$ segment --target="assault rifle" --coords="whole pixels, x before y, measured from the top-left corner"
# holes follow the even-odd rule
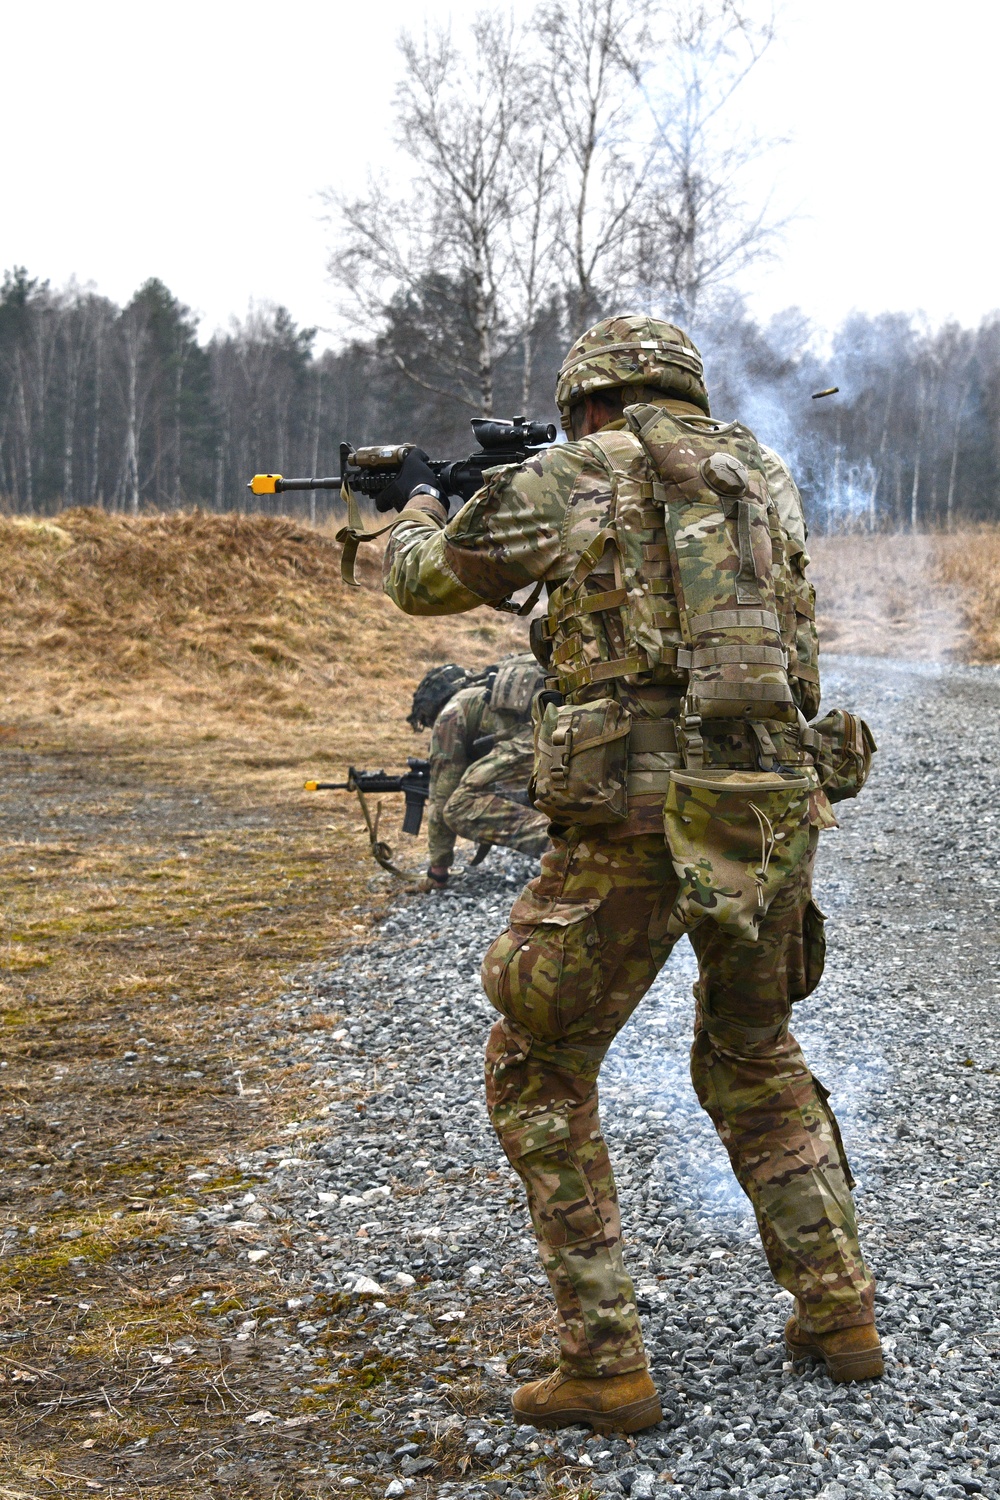
[[[383,771],[365,771],[350,767],[347,781],[343,783],[328,783],[316,781],[305,781],[305,791],[345,790],[357,792],[368,832],[372,854],[379,865],[402,878],[411,878],[407,872],[399,869],[392,863],[393,852],[390,846],[378,837],[381,803],[377,804],[373,819],[364,794],[404,793],[405,807],[402,829],[406,834],[417,835],[420,830],[424,808],[429,795],[430,763],[427,759],[407,757],[408,771],[396,777]]]
[[[470,420],[480,449],[465,460],[429,460],[429,466],[438,478],[442,492],[468,500],[482,485],[485,471],[498,466],[521,463],[541,449],[552,444],[556,437],[556,425],[529,421],[523,415],[511,419],[475,418]],[[254,495],[276,494],[288,491],[323,490],[357,491],[375,500],[377,509],[379,496],[395,479],[414,444],[378,445],[356,448],[345,442],[340,445],[340,475],[324,478],[288,478],[275,474],[257,474],[247,486]]]

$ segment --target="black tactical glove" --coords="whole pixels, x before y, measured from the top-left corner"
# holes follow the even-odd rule
[[[381,512],[392,510],[402,511],[415,488],[424,484],[439,496],[447,510],[447,501],[443,495],[438,478],[428,464],[428,454],[419,448],[413,448],[408,452],[394,481],[376,497],[376,508]]]

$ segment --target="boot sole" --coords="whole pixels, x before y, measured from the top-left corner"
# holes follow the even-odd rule
[[[864,1380],[881,1378],[884,1374],[884,1361],[881,1347],[836,1355],[828,1355],[818,1346],[792,1343],[786,1339],[785,1343],[787,1356],[794,1366],[799,1367],[811,1361],[823,1363],[833,1383],[850,1383]]]
[[[549,1430],[582,1424],[591,1426],[596,1433],[604,1435],[617,1431],[631,1433],[656,1424],[662,1420],[662,1408],[658,1397],[653,1396],[607,1412],[597,1412],[587,1408],[564,1408],[550,1414],[525,1412],[513,1407],[515,1422]]]

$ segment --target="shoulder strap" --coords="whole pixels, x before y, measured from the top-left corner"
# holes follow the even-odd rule
[[[584,446],[602,461],[602,465],[612,474],[623,474],[627,472],[629,461],[645,451],[641,442],[635,434],[626,430],[615,429],[595,433],[580,441],[580,446]]]

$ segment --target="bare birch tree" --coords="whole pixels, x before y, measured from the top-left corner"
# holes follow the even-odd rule
[[[516,292],[526,270],[533,290],[537,268],[530,260],[517,262],[510,226],[522,211],[526,176],[519,154],[528,130],[528,93],[521,32],[510,19],[486,12],[471,22],[471,54],[464,56],[447,30],[427,31],[419,41],[406,34],[399,41],[405,70],[397,116],[399,145],[417,167],[410,192],[396,198],[372,181],[365,196],[351,200],[335,192],[326,194],[342,236],[330,262],[333,278],[347,290],[369,328],[383,326],[387,304],[416,293],[433,278],[445,277],[465,303],[470,335],[466,348],[438,349],[438,369],[412,366],[398,347],[391,355],[407,378],[424,389],[453,397],[472,410],[491,411],[496,367],[522,331]]]
[[[678,0],[668,14],[667,33],[656,49],[661,62],[647,81],[646,94],[654,124],[653,158],[636,211],[636,283],[647,299],[687,327],[695,323],[711,295],[730,289],[748,265],[771,253],[782,224],[771,215],[769,202],[748,207],[744,185],[749,165],[777,143],[759,138],[732,110],[733,100],[774,39],[774,20],[752,21],[742,0]]]
[[[537,14],[544,50],[542,66],[546,80],[546,110],[562,167],[560,189],[553,203],[570,320],[575,330],[584,327],[629,278],[628,248],[649,162],[648,151],[636,160],[632,133],[642,101],[639,86],[652,61],[650,19],[656,8],[654,0],[547,0]]]

